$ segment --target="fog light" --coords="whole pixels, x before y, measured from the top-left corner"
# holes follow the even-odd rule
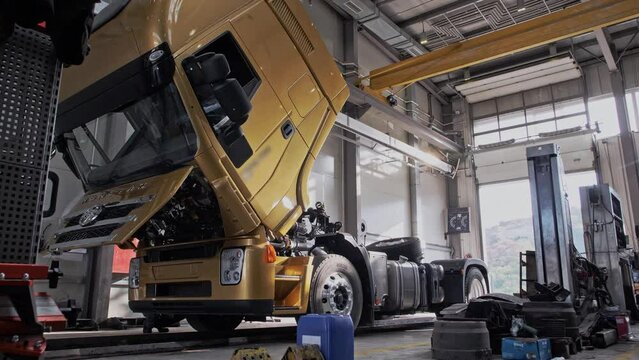
[[[221,285],[236,285],[241,281],[243,265],[244,255],[244,250],[240,248],[231,248],[227,249],[224,249],[221,254]]]
[[[138,289],[140,284],[140,258],[134,258],[130,260],[129,275],[129,288],[134,289]]]

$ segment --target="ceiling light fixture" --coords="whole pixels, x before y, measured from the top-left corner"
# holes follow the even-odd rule
[[[420,44],[425,45],[428,43],[428,39],[426,38],[424,38],[420,40]]]
[[[525,0],[517,0],[517,10],[518,12],[522,12],[526,10],[525,4]]]

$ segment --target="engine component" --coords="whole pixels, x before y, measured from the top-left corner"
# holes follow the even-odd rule
[[[595,346],[599,348],[605,348],[616,343],[617,341],[617,334],[616,330],[612,329],[606,329],[596,333],[591,336],[591,343]]]
[[[513,337],[517,337],[519,333],[523,330],[527,332],[533,336],[534,337],[536,337],[538,332],[536,329],[530,326],[526,325],[524,319],[519,317],[515,317],[517,318],[513,318],[511,328],[511,334]]]
[[[224,236],[224,229],[217,200],[213,191],[199,172],[193,172],[180,188],[174,197],[158,212],[136,233],[135,237],[143,241],[145,246],[158,246],[190,241],[210,239]]]

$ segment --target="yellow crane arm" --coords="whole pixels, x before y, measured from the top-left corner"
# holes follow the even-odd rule
[[[639,0],[592,0],[534,19],[439,49],[429,53],[402,61],[371,71],[369,78],[371,90],[379,91],[389,87],[403,85],[436,76],[525,50],[582,34],[639,17]]]

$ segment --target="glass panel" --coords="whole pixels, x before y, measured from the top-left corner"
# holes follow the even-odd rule
[[[579,98],[580,99],[576,99],[555,103],[555,110],[557,117],[570,115],[584,112],[586,111],[583,99]]]
[[[619,122],[616,104],[613,96],[607,96],[588,100],[588,109],[592,123],[598,123],[601,132],[598,136],[602,138],[614,136],[619,134]]]
[[[501,137],[502,141],[513,139],[517,141],[526,140],[527,138],[527,133],[526,126],[522,126],[522,127],[515,128],[507,130],[501,131]]]
[[[197,138],[174,84],[169,84],[147,97],[134,102],[117,112],[109,113],[76,128],[69,133],[68,148],[84,182],[91,188],[123,183],[135,179],[169,171],[192,159],[197,147]]]
[[[584,236],[584,232],[582,220],[581,204],[579,188],[585,186],[597,185],[596,171],[588,171],[571,174],[566,174],[564,178],[566,192],[568,196],[573,234],[573,242],[579,253],[585,253]]]
[[[558,130],[556,128],[556,126],[555,121],[547,121],[549,122],[545,122],[528,126],[528,136],[532,137],[536,136],[540,133],[550,132]]]
[[[523,110],[519,111],[503,114],[499,116],[499,127],[502,128],[525,124],[526,120],[525,113]]]
[[[475,134],[498,129],[498,122],[497,117],[488,117],[490,118],[478,119],[474,120],[473,125],[474,132]]]
[[[548,104],[550,105],[545,105],[528,109],[526,111],[526,118],[528,123],[544,120],[550,119],[554,118],[554,110],[552,104]]]
[[[491,291],[502,293],[514,293],[519,291],[519,253],[528,250],[534,250],[534,237],[532,217],[532,206],[528,179],[497,184],[479,185],[480,215],[485,257],[490,270],[489,274],[491,286]]]
[[[577,126],[581,126],[584,127],[587,123],[587,119],[586,115],[578,115],[573,117],[558,119],[557,122],[557,126],[558,130],[573,128]]]
[[[484,145],[498,142],[500,141],[499,132],[496,132],[492,133],[475,136],[475,146]]]

